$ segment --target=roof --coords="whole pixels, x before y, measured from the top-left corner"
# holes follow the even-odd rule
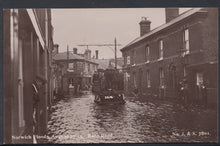
[[[98,65],[99,63],[98,68],[99,69],[107,69],[109,64],[109,60],[111,59],[94,59],[94,60]]]
[[[202,9],[200,8],[194,8],[192,9],[191,9],[183,13],[177,17],[167,23],[164,24],[154,29],[148,33],[142,36],[135,39],[128,44],[124,47],[121,50],[121,51],[130,46],[150,36],[170,26],[190,16],[191,16],[196,13],[200,11]]]
[[[67,58],[67,52],[64,52],[56,54],[53,58],[55,61],[59,61],[72,60],[77,60],[86,61],[92,63],[97,64],[95,61],[87,59],[79,55],[75,54],[74,54],[71,52],[69,52],[69,58]]]
[[[54,60],[67,60],[67,52],[61,52],[63,53],[59,53],[54,56]],[[84,58],[78,55],[74,54],[70,52],[69,53],[69,59],[75,59],[80,60],[84,60]]]
[[[98,68],[99,69],[105,69],[109,68],[109,61],[111,61],[111,66],[115,67],[114,66],[115,64],[114,63],[114,59],[93,59],[93,61],[97,63],[98,65],[99,63]],[[117,68],[122,68],[121,62],[118,61],[117,64]],[[119,60],[118,58],[117,60]]]

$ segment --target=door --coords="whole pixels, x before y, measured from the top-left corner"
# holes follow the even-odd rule
[[[139,79],[138,84],[139,82],[139,87],[138,87],[140,91],[141,94],[142,92],[142,81],[143,79],[142,78],[143,74],[142,76],[143,72],[142,69],[139,69]]]

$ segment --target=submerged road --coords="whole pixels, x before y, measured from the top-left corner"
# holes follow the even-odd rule
[[[215,110],[207,109],[201,109],[193,107],[187,108],[172,102],[156,100],[154,101],[141,101],[133,97],[127,97],[125,105],[97,105],[94,101],[94,96],[90,93],[76,97],[65,98],[56,103],[52,108],[53,112],[51,113],[48,125],[48,142],[51,143],[141,143],[174,142],[217,142],[217,113]]]

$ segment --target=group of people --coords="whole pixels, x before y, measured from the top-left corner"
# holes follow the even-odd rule
[[[124,85],[123,78],[124,80],[123,74],[124,73],[122,73],[117,70],[111,69],[106,69],[108,70],[98,71],[100,72],[95,72],[93,76],[93,84],[94,88],[100,88],[100,90],[106,90],[111,89],[118,90],[122,90],[124,89]]]
[[[178,90],[179,96],[182,100],[185,104],[186,103],[189,101],[189,88],[188,83],[186,79],[183,79],[183,80],[179,82],[179,85]],[[205,84],[203,83],[205,82],[201,82],[197,84],[196,87],[196,93],[195,95],[198,100],[201,101],[201,104],[207,104],[207,88]]]

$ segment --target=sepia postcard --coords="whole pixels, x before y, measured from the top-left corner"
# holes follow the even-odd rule
[[[218,143],[218,49],[219,23],[218,8],[210,7],[194,7],[190,8],[168,7],[156,8],[8,8],[3,10],[3,92],[3,126],[3,144],[24,144],[99,143]]]

